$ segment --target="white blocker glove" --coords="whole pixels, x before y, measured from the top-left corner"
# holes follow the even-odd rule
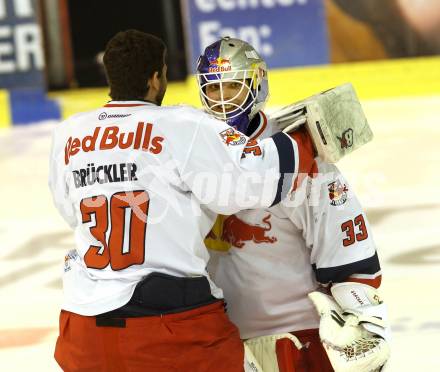
[[[336,87],[285,107],[271,114],[269,118],[274,120],[279,129],[286,133],[291,133],[304,124],[311,137],[317,153],[326,162],[335,163],[341,158],[370,141],[373,135],[352,84],[347,83]]]

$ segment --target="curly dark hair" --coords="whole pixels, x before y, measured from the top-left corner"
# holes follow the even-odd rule
[[[162,69],[165,63],[166,47],[163,41],[159,37],[133,29],[117,33],[107,44],[103,60],[110,89],[110,97],[114,100],[143,100],[148,91],[147,81],[157,71],[160,77],[162,73]]]

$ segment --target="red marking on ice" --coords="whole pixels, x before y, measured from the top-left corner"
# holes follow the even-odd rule
[[[0,349],[5,348],[23,347],[37,344],[43,342],[46,337],[51,333],[58,330],[54,327],[48,327],[44,328],[27,328],[21,329],[6,329],[0,330]]]

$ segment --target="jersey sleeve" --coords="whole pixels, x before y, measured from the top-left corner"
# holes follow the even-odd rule
[[[351,187],[336,166],[317,160],[319,174],[302,185],[289,202],[296,203],[296,207],[287,207],[288,213],[291,219],[302,231],[307,246],[311,251],[311,263],[315,272],[317,281],[323,284],[347,281],[355,281],[379,287],[381,278],[380,264],[368,219]]]
[[[64,156],[64,150],[58,140],[58,133],[59,129],[58,127],[53,131],[52,142],[52,146],[49,161],[49,188],[50,188],[54,204],[57,209],[63,218],[72,228],[76,226],[77,222],[73,206],[69,201],[68,195],[69,191],[69,184],[68,175],[65,171]],[[63,124],[59,124],[60,127]]]
[[[186,158],[180,165],[180,173],[185,183],[200,203],[217,213],[226,214],[232,214],[244,209],[267,207],[279,203],[292,187],[294,175],[298,167],[298,151],[296,142],[287,135],[280,133],[261,141],[251,140],[246,136],[221,121],[217,120],[206,114],[198,112],[199,120],[190,144],[188,144],[188,150]]]

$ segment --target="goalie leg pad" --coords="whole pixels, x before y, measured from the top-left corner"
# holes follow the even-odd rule
[[[251,350],[244,342],[244,354],[245,358],[244,363],[244,372],[264,372],[260,364]]]
[[[285,372],[279,368],[277,350],[277,340],[286,340],[294,346],[297,350],[301,350],[303,346],[297,338],[291,334],[285,333],[286,334],[281,334],[257,337],[249,339],[244,343],[245,347],[246,359],[251,362],[247,364],[252,364],[256,367],[255,372]],[[292,368],[284,371],[287,372],[295,372]],[[253,370],[249,369],[247,370],[251,371]]]

